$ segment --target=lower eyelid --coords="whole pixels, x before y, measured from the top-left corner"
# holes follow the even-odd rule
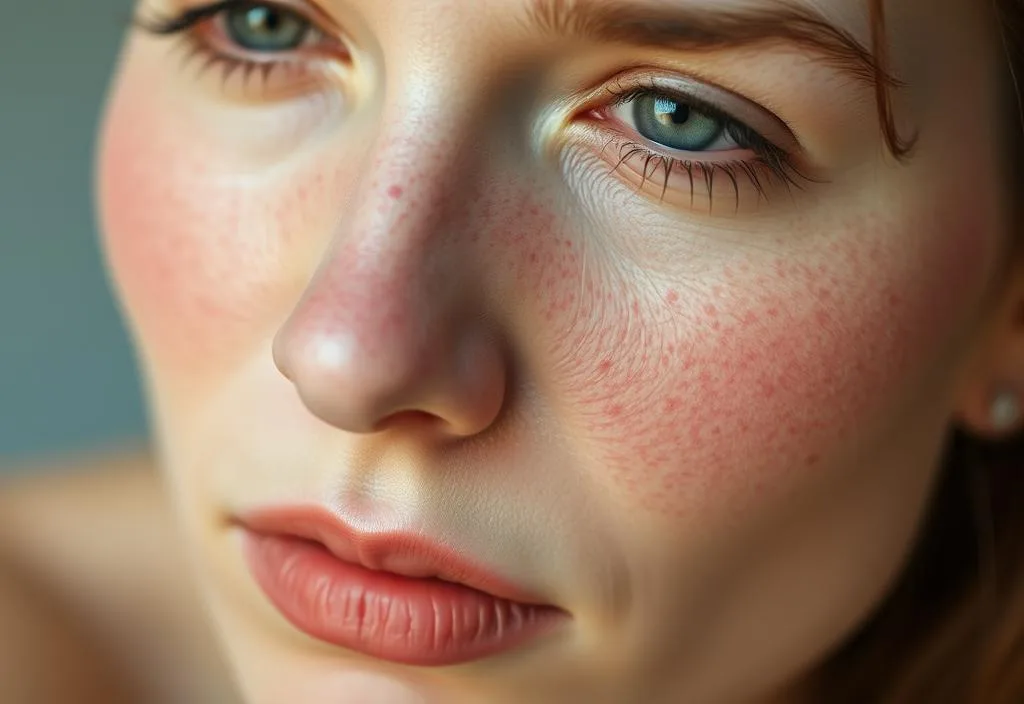
[[[713,158],[706,158],[706,154],[681,154],[674,156],[646,146],[633,136],[600,120],[574,124],[569,129],[565,149],[585,149],[593,158],[578,163],[606,170],[605,175],[632,190],[634,195],[657,206],[711,216],[731,216],[747,214],[764,206],[793,187],[795,179],[781,176],[751,150],[735,150],[713,153]]]
[[[750,178],[750,174],[739,166],[743,161],[738,159],[714,161],[666,157],[625,141],[615,150],[623,155],[612,163],[613,170],[639,193],[654,198],[661,204],[711,211],[721,210],[723,206],[735,212],[754,203],[747,203],[750,196],[757,196],[757,201],[761,201],[760,192],[752,183],[743,181]]]

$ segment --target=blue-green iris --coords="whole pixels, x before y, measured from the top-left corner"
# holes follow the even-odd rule
[[[268,5],[252,3],[228,10],[226,14],[226,27],[232,41],[247,50],[259,52],[285,52],[298,48],[304,41],[310,29],[309,23],[294,13]]]
[[[696,152],[705,150],[720,138],[726,127],[723,121],[675,99],[654,93],[640,95],[632,101],[634,119],[638,132],[652,142],[677,150]]]

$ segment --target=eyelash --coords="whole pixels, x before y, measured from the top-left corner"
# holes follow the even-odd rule
[[[329,40],[329,35],[319,28],[317,22],[309,19],[300,11],[283,3],[248,0],[221,0],[214,3],[183,11],[177,14],[136,20],[135,25],[153,35],[165,37],[177,36],[183,40],[187,49],[186,59],[203,58],[200,74],[219,65],[222,69],[222,82],[226,82],[236,71],[241,71],[244,84],[256,72],[265,86],[274,71],[285,69],[305,73],[303,63],[285,58],[301,50],[301,46],[291,50],[279,52],[267,52],[265,59],[245,57],[244,53],[258,53],[239,46],[235,56],[213,46],[210,39],[202,36],[201,25],[208,22],[216,22],[230,11],[248,7],[270,9],[293,16],[307,25],[307,31],[315,37]],[[339,40],[331,49],[336,58],[351,58]],[[230,42],[230,38],[223,38],[224,43]]]
[[[732,184],[739,210],[740,179],[747,179],[756,192],[759,200],[769,201],[768,180],[777,182],[788,190],[801,187],[800,182],[813,180],[798,169],[792,155],[714,105],[685,94],[672,91],[650,79],[633,81],[623,79],[605,89],[612,99],[589,113],[604,125],[622,121],[610,115],[615,109],[643,97],[664,97],[694,109],[723,124],[723,132],[743,148],[753,152],[754,158],[717,161],[668,155],[636,139],[646,139],[638,133],[633,137],[623,134],[605,141],[604,152],[613,144],[618,144],[618,160],[611,172],[616,173],[630,159],[639,158],[643,164],[639,192],[661,169],[663,173],[660,202],[664,202],[672,173],[684,173],[689,181],[691,209],[694,205],[696,184],[703,179],[709,202],[709,208],[713,208],[716,180],[723,175]],[[291,15],[304,23],[312,37],[330,41],[331,37],[303,12],[283,2],[261,2],[257,0],[220,0],[214,3],[183,11],[177,14],[135,21],[141,29],[157,36],[179,35],[187,45],[189,58],[204,57],[200,73],[218,65],[222,66],[222,83],[240,70],[244,86],[257,71],[265,85],[276,69],[291,69],[304,74],[307,62],[289,59],[304,47],[276,52],[266,52],[263,59],[243,56],[246,52],[259,54],[253,50],[239,47],[237,56],[217,48],[200,28],[206,22],[223,22],[228,12],[245,8],[267,8]],[[331,53],[351,58],[339,39]],[[669,147],[650,142],[669,151]]]
[[[625,87],[622,80],[604,90],[613,97],[610,102],[591,112],[606,123],[619,120],[608,116],[614,109],[643,97],[655,96],[669,98],[723,123],[723,131],[741,147],[754,153],[754,158],[746,160],[712,161],[697,158],[689,159],[666,155],[634,139],[614,137],[606,142],[604,149],[618,142],[618,161],[612,171],[618,171],[624,163],[638,156],[644,161],[639,191],[662,169],[664,173],[660,199],[664,202],[671,174],[684,171],[690,183],[690,205],[694,204],[696,183],[701,177],[704,181],[712,207],[714,198],[714,185],[718,176],[726,176],[735,191],[737,211],[739,207],[740,179],[746,178],[757,192],[758,198],[767,201],[771,198],[764,179],[773,179],[789,190],[793,188],[802,189],[801,181],[814,181],[798,168],[792,155],[714,105],[682,93],[677,93],[657,84],[651,79],[641,79]]]

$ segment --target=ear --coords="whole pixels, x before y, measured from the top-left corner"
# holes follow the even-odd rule
[[[1024,265],[1017,265],[1008,274],[996,296],[992,300],[992,309],[959,393],[957,411],[958,422],[964,429],[979,438],[993,440],[1005,439],[1024,430]]]

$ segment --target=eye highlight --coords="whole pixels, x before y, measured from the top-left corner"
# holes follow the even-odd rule
[[[247,50],[265,52],[277,52],[294,50],[303,44],[307,37],[315,31],[308,21],[293,12],[267,5],[249,4],[225,8],[223,21],[228,35],[232,41]]]
[[[284,70],[284,87],[294,89],[306,87],[308,83],[299,79],[315,77],[316,69],[331,64],[350,61],[351,57],[337,29],[333,28],[317,11],[296,0],[262,2],[250,0],[223,0],[186,10],[174,15],[135,20],[138,27],[154,35],[182,38],[190,56],[202,58],[202,70],[221,66],[223,83],[238,72],[242,75],[242,89],[248,88],[248,79],[254,73],[262,77],[264,89],[279,70]]]

